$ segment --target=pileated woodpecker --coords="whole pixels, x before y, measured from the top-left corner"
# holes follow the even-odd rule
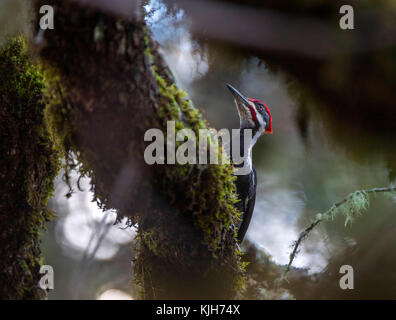
[[[226,85],[233,95],[240,119],[240,127],[239,136],[233,137],[233,139],[240,139],[240,153],[243,157],[243,163],[239,165],[233,164],[237,171],[239,166],[247,166],[247,170],[242,174],[237,174],[236,186],[236,190],[239,200],[236,205],[237,209],[243,214],[241,222],[238,229],[238,239],[241,244],[243,240],[251,220],[255,204],[257,181],[256,172],[252,164],[251,155],[251,151],[254,145],[260,136],[265,133],[272,133],[272,121],[270,112],[267,106],[262,102],[258,100],[246,98],[234,88],[228,84]],[[244,148],[245,141],[244,136],[246,129],[250,129],[252,133],[248,148]],[[245,149],[247,154],[243,154]],[[233,153],[231,149],[230,155]],[[230,147],[232,147],[232,142]]]

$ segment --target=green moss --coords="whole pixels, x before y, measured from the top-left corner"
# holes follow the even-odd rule
[[[4,271],[0,277],[0,297],[4,299],[41,298],[43,292],[36,286],[39,276],[40,262],[39,233],[41,229],[45,228],[45,224],[52,216],[46,205],[53,192],[54,187],[53,181],[60,167],[60,152],[56,150],[56,145],[45,121],[46,105],[43,98],[46,86],[45,78],[40,67],[32,63],[32,59],[29,55],[27,44],[23,37],[16,37],[7,43],[0,51],[0,176],[2,182],[0,186],[0,203],[2,250],[0,254],[0,268]]]
[[[44,95],[46,106],[44,114],[44,118],[48,133],[51,139],[54,143],[54,149],[65,152],[70,149],[72,144],[71,141],[72,130],[70,121],[71,107],[64,101],[65,90],[61,84],[60,73],[55,67],[41,61],[41,67],[46,84]]]

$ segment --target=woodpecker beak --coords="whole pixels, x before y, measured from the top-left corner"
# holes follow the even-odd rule
[[[250,109],[252,106],[250,102],[239,92],[233,87],[229,84],[225,84],[231,92],[234,98],[238,111],[239,115],[242,120],[252,120],[251,118],[251,114]]]

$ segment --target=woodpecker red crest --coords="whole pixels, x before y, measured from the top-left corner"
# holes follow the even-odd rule
[[[248,98],[248,100],[254,103],[256,107],[256,109],[264,108],[268,116],[268,119],[266,125],[265,130],[263,133],[263,134],[267,133],[272,134],[272,119],[271,114],[268,107],[262,102],[258,100]],[[257,112],[252,108],[251,113],[252,111],[255,112]],[[257,122],[257,117],[255,114],[255,116]]]

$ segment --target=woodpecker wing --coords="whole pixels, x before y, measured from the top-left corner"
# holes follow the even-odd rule
[[[257,180],[256,172],[253,167],[249,175],[245,175],[237,176],[237,182],[236,184],[237,188],[237,192],[239,196],[240,201],[236,205],[240,212],[243,213],[242,220],[238,230],[238,239],[240,243],[242,242],[248,229],[253,213],[255,205],[256,192]]]

